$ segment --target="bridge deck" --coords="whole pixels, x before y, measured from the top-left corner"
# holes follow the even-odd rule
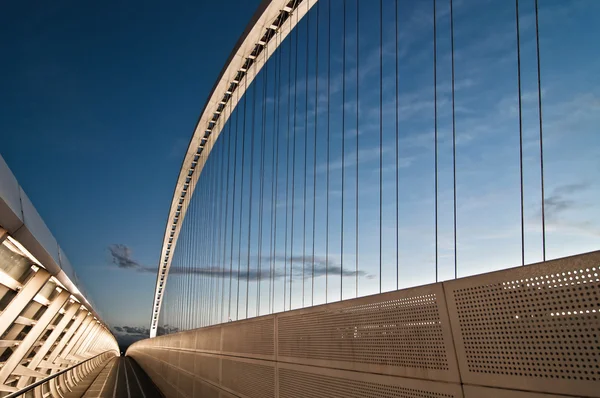
[[[157,398],[162,397],[162,395],[146,374],[134,360],[129,357],[119,357],[113,359],[106,364],[103,368],[93,372],[77,386],[66,398],[93,398],[100,397],[123,398]]]

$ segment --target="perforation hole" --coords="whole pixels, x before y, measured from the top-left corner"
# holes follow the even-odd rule
[[[468,367],[471,372],[554,379],[600,381],[600,365],[597,359],[600,355],[600,327],[599,316],[600,308],[598,267],[546,274],[460,289],[454,291],[462,339],[465,348]]]
[[[426,294],[420,296],[408,297],[329,310],[319,309],[298,316],[282,317],[278,318],[279,335],[278,333],[279,355],[289,357],[357,362],[393,366],[442,370],[449,370],[437,301],[435,294]]]
[[[446,398],[455,397],[452,394],[440,393],[424,390],[377,383],[360,381],[342,378],[321,375],[287,369],[279,369],[279,396],[282,398],[325,398],[329,397],[368,398]]]
[[[251,398],[263,398],[274,397],[275,393],[275,368],[270,366],[236,361],[227,359],[222,359],[222,373],[223,377],[222,382],[223,386]]]
[[[269,317],[261,320],[255,320],[248,322],[237,323],[232,325],[223,325],[223,351],[226,352],[263,355],[274,355],[274,317]]]

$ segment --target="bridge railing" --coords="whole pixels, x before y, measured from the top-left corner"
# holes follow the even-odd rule
[[[600,377],[598,336],[600,332],[600,251],[521,267],[386,293],[161,336],[135,343],[126,352],[140,364],[166,396],[251,397],[502,397],[540,397],[547,393],[581,397],[600,397]]]
[[[74,387],[85,377],[91,372],[104,364],[117,354],[113,351],[106,351],[75,365],[49,376],[18,391],[8,395],[6,398],[11,398],[21,396],[26,397],[63,397],[72,392]]]

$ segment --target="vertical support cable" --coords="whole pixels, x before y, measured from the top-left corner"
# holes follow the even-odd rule
[[[180,270],[181,287],[180,294],[180,304],[178,314],[179,317],[178,326],[181,330],[185,329],[185,315],[186,305],[187,281],[185,276],[185,272],[189,264],[189,259],[191,251],[190,245],[191,235],[188,231],[189,227],[181,224],[181,233],[184,235],[186,243],[184,253],[179,270]],[[193,205],[188,190],[188,195],[186,195],[189,202],[189,206],[193,209]]]
[[[297,136],[296,132],[297,122],[297,96],[298,74],[298,42],[299,40],[298,29],[294,29],[295,37],[295,52],[294,59],[295,63],[294,72],[294,107],[292,131],[293,138],[292,145],[292,193],[291,221],[290,257],[290,287],[289,291],[290,297],[289,296],[290,310],[292,309],[292,299],[293,277],[293,265],[295,257],[294,252],[294,240],[295,202],[295,193],[296,157],[296,146]],[[296,25],[298,25],[298,9],[295,14],[296,16]]]
[[[327,41],[328,45],[327,54],[327,123],[326,166],[327,171],[326,184],[326,282],[325,303],[328,303],[328,291],[329,257],[329,212],[330,190],[330,132],[331,128],[330,113],[330,103],[331,81],[331,4],[331,0],[328,1],[328,34]]]
[[[225,260],[224,249],[226,247],[227,225],[227,206],[225,205],[222,209],[221,219],[222,227],[221,245],[218,247],[221,252],[219,263],[218,261],[219,272],[221,276],[220,299],[218,321],[217,323],[223,323],[224,302],[225,294],[224,286],[225,282],[225,268],[224,264]],[[226,146],[225,141],[229,139],[231,121],[229,120],[225,123],[228,128],[227,132],[225,132],[225,125],[223,126],[222,135],[223,136],[221,145],[223,153],[222,164],[224,174],[223,175],[221,195],[225,190],[225,203],[227,200],[227,192],[228,188],[227,181],[229,173],[229,159],[225,160]],[[226,105],[222,112],[227,112]],[[229,98],[227,102],[231,102],[231,98]],[[220,200],[223,204],[223,199]]]
[[[383,0],[380,0],[380,45],[379,50],[380,60],[380,74],[379,117],[379,195],[379,292],[382,293],[382,273],[383,247],[382,243],[383,235],[382,230],[383,232]]]
[[[220,162],[219,167],[219,176],[218,181],[219,185],[217,195],[218,216],[217,217],[217,232],[216,259],[215,264],[211,264],[210,268],[214,279],[215,279],[215,289],[214,300],[215,310],[213,316],[213,324],[220,323],[220,298],[223,293],[221,289],[221,285],[218,278],[222,279],[222,269],[221,265],[222,257],[222,248],[223,242],[222,237],[222,233],[224,225],[223,216],[223,200],[222,195],[223,191],[223,187],[225,163],[225,157],[223,149],[224,138],[217,141],[218,148],[217,152],[219,155]],[[226,123],[222,123],[221,132],[223,132]]]
[[[196,248],[194,244],[197,232],[192,223],[191,225],[184,220],[185,227],[185,232],[188,244],[186,257],[184,265],[181,270],[181,276],[185,286],[182,293],[182,306],[183,310],[181,316],[182,316],[181,329],[186,330],[190,328],[189,322],[193,304],[193,300],[190,300],[192,279],[196,279],[192,275],[192,265],[196,258]],[[195,183],[191,180],[190,185],[191,188],[188,192],[189,205],[192,209],[194,216],[197,214],[197,205],[198,201],[193,201],[194,197],[192,193],[195,189]],[[184,227],[182,224],[182,230]]]
[[[359,267],[358,263],[359,259],[359,89],[360,85],[359,78],[359,32],[359,17],[360,13],[359,4],[360,0],[356,0],[356,78],[356,144],[355,161],[356,165],[355,169],[356,179],[355,206],[355,297],[358,297],[359,293]]]
[[[314,292],[315,270],[315,249],[316,227],[316,190],[317,186],[316,182],[317,178],[317,133],[318,111],[318,91],[319,87],[318,83],[319,71],[319,34],[320,12],[320,2],[318,2],[316,9],[316,46],[315,69],[315,92],[314,125],[313,161],[313,217],[312,224],[313,228],[312,235],[312,269],[311,306],[314,306]]]
[[[519,0],[515,0],[516,7],[516,25],[517,47],[518,90],[518,106],[519,128],[519,160],[520,182],[520,204],[521,226],[521,255],[522,265],[525,265],[524,225],[524,191],[523,168],[523,140],[522,117],[522,99],[521,76],[521,65],[520,42],[520,31],[519,8]]]
[[[225,201],[222,200],[223,193],[225,183],[225,176],[229,171],[229,159],[225,163],[225,134],[223,134],[225,129],[225,124],[230,127],[228,134],[231,132],[231,123],[226,121],[221,130],[223,137],[219,146],[221,157],[221,174],[219,192],[220,197],[219,202],[219,258],[217,262],[219,276],[221,279],[221,285],[217,298],[217,304],[219,307],[218,323],[223,322],[223,299],[225,296],[225,275],[224,271],[225,253],[225,237],[227,234],[227,206],[223,206]],[[218,295],[221,298],[220,303],[218,303]],[[225,111],[225,107],[223,107],[223,111]]]
[[[539,21],[539,13],[538,0],[535,0],[535,18],[536,40],[537,77],[538,93],[538,105],[539,127],[540,162],[541,201],[542,231],[542,247],[543,261],[546,261],[546,236],[545,213],[545,199],[544,176],[544,165],[543,142],[543,129],[542,106],[541,76],[540,59]]]
[[[205,273],[208,284],[208,297],[204,300],[207,304],[207,313],[205,325],[210,325],[211,323],[213,308],[211,304],[213,295],[214,294],[212,272],[210,271],[211,267],[214,262],[215,235],[212,231],[216,231],[215,221],[216,211],[215,207],[216,203],[215,196],[216,192],[217,174],[216,165],[218,158],[218,151],[216,151],[215,155],[211,160],[211,189],[208,203],[209,205],[208,215],[209,219],[208,228],[209,239],[208,237],[209,247],[208,260],[204,268],[208,271]],[[214,151],[216,142],[214,138],[213,138],[213,143],[212,147]],[[210,137],[215,137],[212,133]],[[196,241],[196,246],[200,246],[197,243]]]
[[[180,318],[178,327],[181,331],[187,329],[186,320],[186,308],[188,301],[188,296],[189,290],[188,286],[190,265],[193,260],[196,260],[197,254],[192,244],[195,235],[203,232],[201,228],[203,213],[197,209],[196,202],[192,200],[191,190],[189,190],[187,197],[189,210],[192,224],[185,223],[181,225],[181,235],[185,240],[185,250],[181,259],[181,263],[177,270],[182,282],[182,288],[180,292]],[[207,190],[203,189],[198,192],[205,196]],[[203,315],[201,310],[196,309],[200,318]]]
[[[272,295],[274,288],[273,282],[274,262],[273,244],[274,234],[274,215],[276,207],[275,186],[276,188],[277,177],[274,175],[275,171],[275,142],[277,129],[276,124],[276,108],[277,104],[276,99],[277,82],[278,54],[275,57],[275,66],[273,74],[273,108],[272,115],[273,115],[271,139],[272,150],[271,167],[271,195],[270,224],[269,247],[269,281],[268,304],[268,313],[273,313],[273,306],[272,308],[273,299]],[[276,30],[273,40],[277,40],[278,34]]]
[[[287,115],[287,122],[288,128],[287,132],[286,155],[286,188],[285,195],[286,199],[285,214],[285,248],[284,259],[285,263],[284,278],[284,311],[286,310],[287,292],[287,259],[288,237],[289,200],[289,175],[290,151],[291,133],[291,113],[292,109],[291,104],[291,80],[292,72],[291,74],[292,60],[292,34],[291,36],[292,22],[291,20],[292,16],[289,12],[288,17],[290,30],[288,44],[289,42],[288,63],[288,85],[287,106],[288,110]],[[290,274],[291,272],[291,266],[290,268]]]
[[[437,30],[436,7],[436,0],[433,0],[433,56],[434,78],[434,132],[435,170],[434,174],[435,182],[435,200],[434,198],[435,206],[435,280],[437,283],[439,278],[438,273],[438,128],[437,105]]]
[[[306,36],[305,73],[305,118],[304,125],[305,123],[304,140],[304,173],[303,196],[303,243],[302,266],[302,306],[304,309],[305,303],[305,277],[306,255],[306,223],[307,215],[306,208],[307,200],[306,202],[307,194],[307,169],[308,151],[307,147],[308,143],[308,89],[309,55],[310,23],[309,1],[307,1],[306,32],[307,30]]]
[[[231,144],[231,131],[232,119],[231,108],[232,96],[230,95],[228,100],[229,106],[229,119],[227,123],[228,129],[227,134],[223,136],[227,139],[228,147],[228,151],[226,164],[227,166],[226,171],[225,194],[224,218],[222,222],[224,223],[222,247],[222,257],[219,263],[221,270],[222,279],[221,294],[220,324],[225,320],[223,318],[225,305],[224,301],[225,297],[225,265],[226,257],[225,255],[227,243],[228,209],[229,209],[229,187]],[[225,140],[222,144],[223,151],[225,151]]]
[[[229,146],[229,154],[231,154],[231,144],[234,143],[233,170],[232,172],[233,176],[231,210],[231,226],[230,249],[229,287],[229,292],[228,315],[227,320],[231,321],[231,310],[232,288],[233,262],[233,245],[235,210],[236,179],[237,163],[237,148],[238,128],[240,113],[238,108],[236,108],[235,138],[232,140],[230,137]],[[239,106],[239,85],[235,91],[237,94],[237,103]],[[232,111],[232,107],[230,105],[230,112]]]
[[[212,240],[213,234],[210,233],[212,225],[212,200],[214,180],[214,171],[213,162],[214,158],[211,156],[207,156],[207,180],[205,185],[206,199],[203,203],[197,203],[204,215],[204,222],[202,227],[203,231],[203,236],[198,240],[208,246],[203,252],[202,267],[206,267],[210,263]],[[200,300],[203,310],[203,321],[201,326],[206,326],[209,315],[208,301],[210,294],[209,286],[210,282],[206,273],[202,273],[201,276],[203,283],[202,295]],[[194,246],[200,246],[195,244],[196,239],[193,239],[190,244]],[[210,134],[209,141],[213,141],[214,134]],[[210,144],[207,140],[207,146]]]
[[[183,329],[183,315],[185,303],[184,296],[185,298],[186,282],[185,277],[183,272],[179,272],[180,284],[180,288],[178,292],[179,298],[177,312],[177,326],[179,329]],[[189,234],[187,234],[183,224],[180,224],[180,236],[184,242],[183,249],[179,266],[179,270],[181,271],[185,270],[188,263],[187,258],[190,252],[189,247]],[[190,211],[193,215],[193,209],[191,200],[189,205]],[[187,196],[185,198],[189,200],[189,191]]]
[[[198,229],[201,231],[199,237],[196,236],[196,232],[190,228],[187,232],[189,237],[188,241],[189,249],[191,253],[188,257],[188,263],[182,277],[188,279],[191,277],[190,273],[192,262],[198,262],[204,267],[208,262],[207,255],[207,251],[202,251],[202,259],[198,260],[198,245],[194,244],[199,240],[201,242],[208,242],[209,238],[205,225],[210,223],[206,209],[210,205],[212,185],[212,168],[209,162],[209,158],[207,154],[207,172],[204,177],[202,182],[203,186],[201,190],[204,194],[204,199],[201,201],[194,201],[192,196],[189,196],[190,204],[195,210],[196,214],[200,213],[202,218],[202,223]],[[199,302],[202,322],[206,322],[206,275],[200,275],[200,279],[203,285]],[[188,294],[184,294],[183,300],[188,301],[189,299]],[[207,141],[204,145],[208,145]],[[200,205],[204,202],[204,206]],[[186,325],[185,329],[189,329]]]
[[[216,324],[220,323],[220,298],[222,294],[221,287],[222,271],[221,267],[222,255],[222,247],[223,243],[222,236],[222,232],[224,227],[223,214],[224,201],[223,196],[225,160],[224,147],[223,149],[224,137],[217,141],[217,150],[219,162],[218,167],[219,172],[217,194],[216,200],[217,206],[217,243],[215,247],[215,263],[210,265],[210,270],[214,283],[215,292],[213,300],[214,307],[212,324]],[[224,118],[222,118],[221,127],[221,132],[224,131],[226,122],[223,122]]]
[[[180,273],[178,276],[179,282],[178,296],[177,307],[176,311],[177,327],[181,329],[182,316],[181,315],[183,311],[183,301],[181,298],[183,294],[185,287],[185,282],[183,279],[183,274]],[[180,255],[181,261],[178,257],[178,261],[180,269],[185,267],[185,258],[189,252],[188,249],[188,236],[184,232],[184,227],[182,224],[180,227],[180,236],[185,244],[182,247],[181,257]],[[189,196],[186,197],[189,198]]]
[[[198,217],[194,217],[196,222],[200,241],[205,242],[207,237],[205,226],[207,223],[205,210],[206,206],[199,206],[190,198],[190,207],[191,207],[194,215],[198,214]],[[206,180],[205,188],[200,190],[201,195],[202,194],[200,202],[205,204],[209,199],[209,194],[208,196],[210,186],[208,182],[210,175],[210,170],[206,149],[203,151],[205,154],[205,167],[206,173],[203,174],[203,184]],[[200,326],[203,326],[205,316],[204,312],[205,308],[204,304],[205,304],[204,300],[201,296],[197,303],[198,309]],[[188,250],[193,250],[192,258],[202,264],[203,267],[206,262],[205,250],[199,253],[188,247]],[[200,274],[199,283],[202,296],[205,294],[204,281],[205,283],[204,276]],[[187,241],[189,246],[191,244],[191,233]],[[184,293],[182,300],[185,300],[186,298]],[[205,140],[205,149],[208,143]],[[182,278],[184,278],[184,274],[182,274]]]
[[[216,152],[215,167],[216,171],[215,184],[215,190],[213,196],[214,207],[213,234],[212,260],[207,269],[211,283],[210,287],[211,291],[210,302],[210,308],[209,325],[214,324],[215,312],[217,310],[217,306],[215,302],[215,298],[218,293],[218,284],[216,284],[215,276],[218,275],[214,266],[219,263],[220,245],[220,229],[221,225],[220,220],[221,213],[220,215],[221,204],[219,196],[219,192],[221,177],[221,165],[222,159],[218,137],[217,138],[212,149]],[[220,117],[217,123],[221,125],[220,129],[222,132],[222,120]]]
[[[396,181],[396,228],[395,232],[396,254],[396,290],[399,290],[399,59],[398,48],[399,44],[398,9],[398,0],[395,0],[395,129],[395,140],[396,162],[395,167]]]
[[[192,268],[193,262],[198,262],[204,268],[209,262],[210,249],[201,251],[203,255],[202,260],[197,261],[197,248],[199,248],[198,241],[211,246],[211,234],[208,233],[207,228],[211,223],[210,215],[208,210],[211,206],[213,183],[214,176],[213,175],[212,159],[207,154],[207,172],[205,180],[202,184],[204,189],[201,190],[205,192],[205,200],[201,201],[195,201],[194,206],[202,211],[204,221],[201,226],[202,232],[202,236],[198,237],[191,230],[189,242],[192,253],[189,264],[186,271],[186,278],[190,278],[190,273]],[[207,279],[205,274],[201,274],[200,278],[204,285],[199,299],[202,310],[203,320],[203,326],[206,322],[208,311],[206,302],[208,298]],[[188,301],[189,297],[185,296],[184,300]],[[211,134],[210,140],[215,136]],[[189,200],[192,201],[192,196]],[[208,147],[208,140],[206,144]]]
[[[268,79],[269,66],[267,61],[268,57],[268,46],[263,47],[265,70],[262,74],[263,78],[262,118],[262,128],[260,150],[261,157],[260,174],[260,186],[259,215],[258,219],[259,223],[258,248],[258,265],[257,288],[257,307],[256,316],[260,316],[261,295],[262,275],[262,255],[263,233],[264,196],[265,164],[265,145],[266,123],[266,110]]]
[[[243,97],[244,103],[243,121],[242,132],[242,138],[241,142],[242,146],[241,165],[241,175],[240,198],[240,210],[238,242],[238,255],[237,290],[236,320],[239,320],[240,290],[241,264],[242,231],[243,217],[243,197],[245,162],[246,134],[248,98],[247,81],[247,72],[244,78],[244,93]]]
[[[205,273],[208,284],[208,291],[209,297],[205,299],[206,304],[208,308],[207,311],[205,326],[211,325],[213,312],[212,299],[214,292],[214,283],[211,268],[215,260],[215,250],[216,244],[215,239],[216,237],[214,231],[218,230],[215,223],[217,213],[216,208],[217,203],[216,199],[218,176],[218,165],[219,155],[217,150],[215,156],[211,160],[212,179],[209,205],[211,206],[207,209],[209,219],[208,230],[210,250],[208,254],[208,261],[205,267],[208,271]],[[213,134],[212,145],[213,150],[215,149],[216,141],[216,135]]]
[[[182,282],[180,294],[181,300],[180,299],[179,318],[179,327],[181,330],[185,329],[185,315],[187,308],[187,302],[186,298],[188,290],[188,281],[186,277],[186,272],[190,263],[190,258],[192,250],[190,247],[191,233],[189,226],[184,223],[180,223],[181,233],[184,236],[186,243],[182,258],[180,269],[180,273]],[[194,214],[194,210],[189,191],[187,197],[190,203],[188,207],[191,207],[191,213]]]
[[[277,242],[277,212],[279,193],[279,144],[280,130],[281,100],[280,96],[282,55],[279,46],[281,43],[281,37],[278,29],[277,33],[278,47],[276,62],[277,60],[274,89],[274,114],[273,125],[274,157],[274,164],[275,176],[273,196],[273,242],[271,264],[272,271],[271,280],[272,278],[271,307],[271,312],[274,312],[275,273]]]
[[[342,158],[341,160],[342,164],[341,198],[341,212],[340,245],[340,302],[343,298],[343,277],[344,255],[344,207],[345,185],[345,125],[346,91],[346,14],[346,3],[344,0],[343,5],[343,52],[342,93],[342,146],[341,150]]]
[[[249,207],[248,230],[247,262],[246,285],[247,283],[246,292],[246,310],[245,319],[247,319],[249,314],[248,310],[249,308],[249,298],[250,276],[251,248],[252,222],[253,205],[252,201],[253,195],[254,165],[255,139],[256,115],[256,94],[258,82],[255,63],[251,68],[254,72],[254,84],[252,84],[252,110],[250,140],[250,149],[249,192],[248,199]],[[248,72],[246,78],[248,77]]]
[[[451,68],[452,80],[451,84],[452,98],[452,134],[453,164],[453,225],[454,247],[454,278],[457,279],[457,204],[456,181],[456,131],[455,108],[455,63],[454,40],[454,28],[453,5],[453,0],[449,0],[450,4],[450,14],[451,36]]]
[[[233,159],[234,163],[233,169],[232,200],[231,234],[230,247],[230,267],[229,278],[230,276],[229,285],[229,302],[228,321],[230,321],[232,316],[231,312],[232,296],[233,259],[234,237],[235,213],[235,205],[237,181],[237,161],[238,133],[240,114],[239,107],[236,107],[236,115],[235,138],[233,141],[234,147],[234,155]],[[239,106],[240,96],[239,95],[239,84],[235,91],[237,94],[237,105]]]
[[[205,226],[208,222],[206,215],[205,209],[207,205],[203,206],[197,206],[196,202],[189,196],[190,206],[193,210],[194,214],[198,214],[199,216],[194,217],[197,225],[199,240],[206,243],[207,236]],[[188,250],[192,252],[188,258],[186,266],[182,271],[182,278],[185,279],[189,264],[192,260],[197,261],[203,266],[206,264],[206,251],[201,251],[199,255],[192,246],[192,236],[196,234],[192,231],[186,231],[188,246]],[[205,172],[202,177],[203,189],[199,190],[202,194],[200,202],[206,204],[210,199],[209,195],[210,185],[210,167],[208,163],[208,156],[206,155]],[[203,293],[197,304],[200,321],[202,327],[205,317],[205,304],[203,296],[205,296],[204,275],[200,275],[199,280],[201,287],[199,290]],[[182,296],[182,300],[187,301],[185,291]],[[205,141],[205,149],[209,142]]]

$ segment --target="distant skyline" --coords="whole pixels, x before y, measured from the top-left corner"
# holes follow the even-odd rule
[[[148,326],[161,245],[176,177],[199,113],[229,53],[260,2],[256,1],[231,4],[184,2],[114,3],[88,4],[66,1],[31,8],[13,3],[0,19],[0,43],[6,54],[0,88],[2,146],[0,152],[69,257],[91,297],[117,333],[140,337]],[[393,2],[384,1],[383,81],[384,151],[379,149],[379,23],[379,9],[361,2],[359,79],[347,79],[346,98],[341,97],[342,58],[339,14],[333,21],[331,98],[333,150],[328,165],[322,151],[317,156],[317,190],[322,200],[324,175],[330,169],[332,197],[339,203],[342,166],[348,168],[345,263],[354,267],[354,173],[359,164],[361,205],[360,222],[360,295],[379,292],[379,159],[383,156],[384,193],[383,290],[395,288],[395,159],[394,58],[400,56],[399,139],[399,175],[403,185],[400,208],[401,287],[432,282],[433,265],[433,68],[431,2],[400,1],[398,53],[394,47]],[[455,92],[459,277],[520,264],[519,186],[514,2],[499,0],[455,0]],[[600,11],[600,1],[540,1],[540,17],[546,197],[547,258],[555,258],[599,248],[600,219],[598,174],[600,170],[600,62],[594,38],[600,33],[595,17]],[[521,11],[526,255],[526,263],[541,261],[539,155],[533,0],[521,0]],[[448,1],[438,0],[438,135],[440,170],[439,202],[440,218],[439,248],[440,280],[453,277],[451,146],[451,88]],[[314,105],[315,58],[309,55],[309,71],[298,61],[300,79],[310,79],[310,102],[307,110],[300,90],[300,121],[291,134],[313,134],[312,117],[317,112],[317,131],[324,131],[324,82]],[[348,0],[347,75],[355,76],[356,3]],[[344,158],[340,150],[342,106],[346,108],[348,147]],[[340,267],[339,234],[332,231],[331,264]],[[314,263],[324,265],[324,236],[318,229]],[[324,277],[315,284],[317,302],[324,302]],[[285,248],[282,239],[272,259],[282,265]],[[353,277],[344,287],[344,298],[354,297]],[[258,259],[257,253],[243,249],[239,257]],[[217,267],[210,263],[197,263],[196,269]],[[299,28],[302,56],[305,26]],[[361,113],[358,127],[354,122],[357,106]],[[300,296],[293,296],[293,309],[300,305]],[[303,120],[306,111],[312,116],[306,127]],[[303,146],[297,147],[298,157],[303,162]],[[319,200],[318,221],[325,215]],[[270,107],[274,98],[268,94],[265,102]],[[288,212],[279,200],[277,210]],[[339,287],[328,294],[339,297]],[[361,98],[356,104],[357,82]],[[313,8],[311,27],[316,27]]]

